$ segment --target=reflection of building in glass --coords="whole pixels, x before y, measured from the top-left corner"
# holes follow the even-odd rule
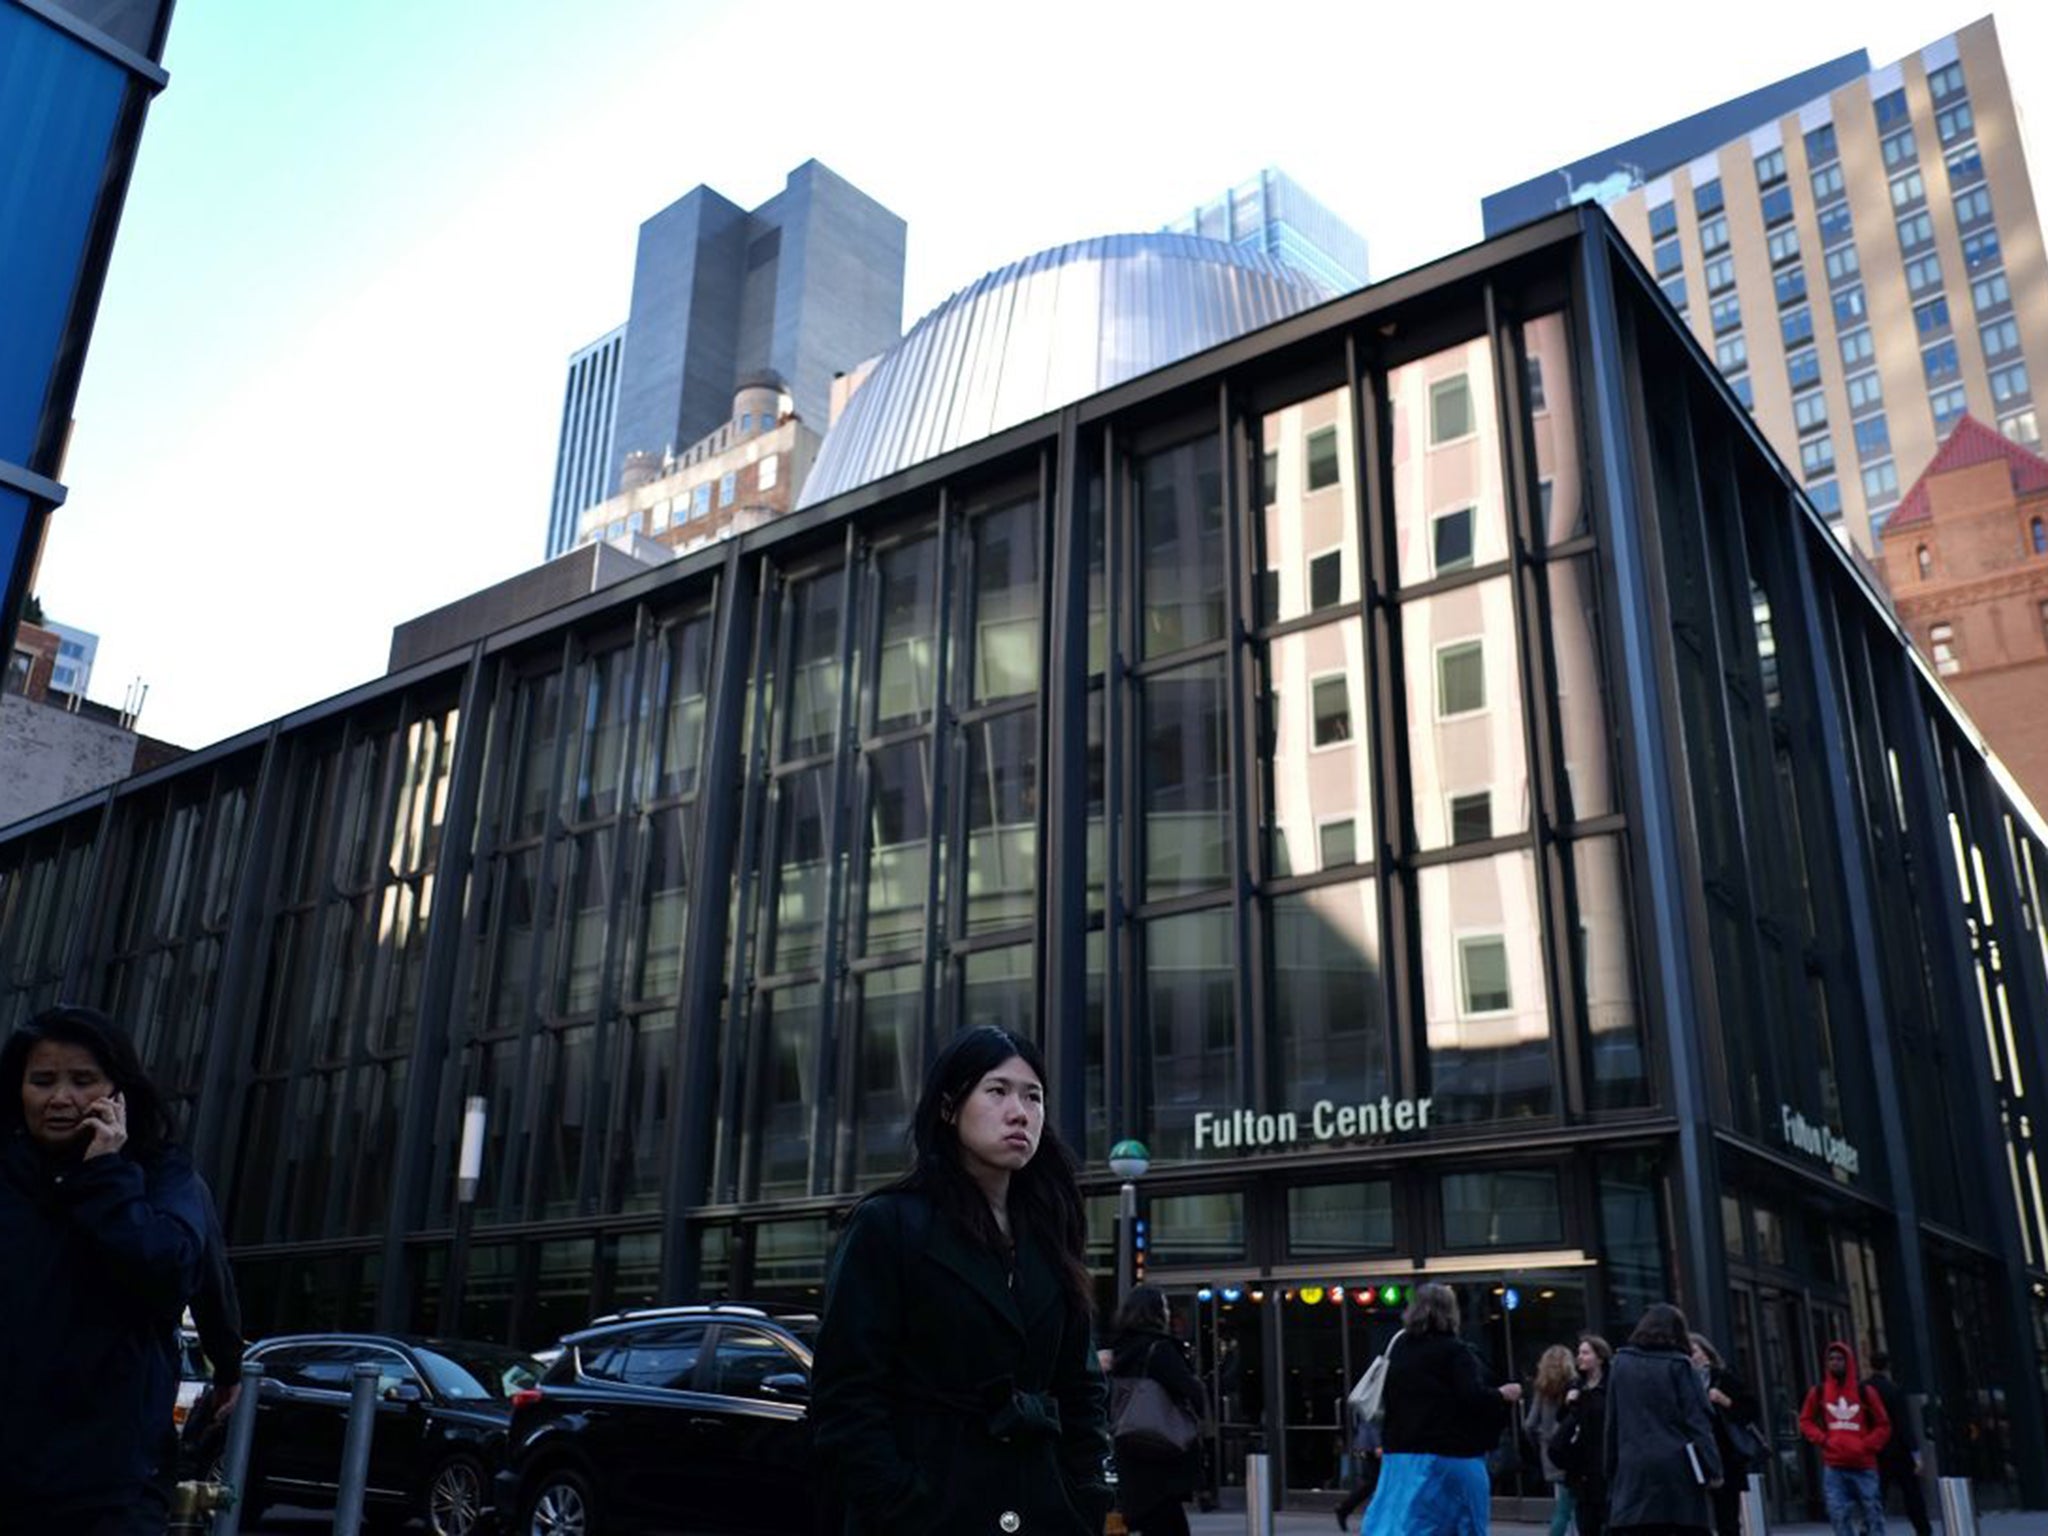
[[[1874,72],[1858,52],[1605,154],[1633,158],[1641,171],[1618,196],[1600,199],[1784,460],[1798,464],[1810,498],[1866,554],[1887,518],[1966,409],[2022,445],[2041,442],[2033,381],[2048,365],[2048,263],[1996,29],[1988,16]],[[1539,180],[1486,200],[1489,234],[1542,210]]]
[[[1258,1439],[1291,1490],[1333,1485],[1341,1442],[1327,1408],[1383,1344],[1423,1275],[1459,1286],[1473,1343],[1515,1375],[1579,1327],[1624,1333],[1647,1302],[1673,1295],[1759,1385],[1778,1458],[1765,1477],[1777,1518],[1805,1517],[1817,1490],[1791,1422],[1826,1337],[1882,1346],[1946,1409],[1930,1430],[1942,1462],[1991,1497],[2048,1498],[2042,1394],[2030,1349],[2048,1326],[2048,1213],[2034,1137],[2048,1007],[2048,831],[1997,775],[1789,473],[1762,448],[1602,214],[1578,210],[1016,422],[220,746],[0,837],[0,1023],[62,992],[133,1018],[217,1182],[255,1327],[375,1321],[546,1343],[595,1309],[688,1295],[815,1299],[837,1211],[902,1165],[905,1115],[938,1042],[981,1019],[1035,1032],[1049,1051],[1053,1111],[1083,1157],[1104,1269],[1113,1139],[1148,1142],[1149,1275],[1168,1287],[1216,1406],[1211,1464],[1228,1471]],[[474,1232],[458,1235],[452,1185],[465,1099],[490,1105]],[[930,420],[901,394],[879,420]]]
[[[1166,225],[1166,232],[1212,239],[1255,252],[1306,273],[1333,293],[1349,292],[1368,282],[1367,241],[1282,171],[1271,166]]]

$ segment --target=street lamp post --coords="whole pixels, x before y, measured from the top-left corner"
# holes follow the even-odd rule
[[[1117,1292],[1120,1303],[1127,1296],[1136,1282],[1136,1263],[1138,1224],[1135,1181],[1143,1176],[1149,1168],[1149,1152],[1141,1141],[1126,1139],[1115,1144],[1110,1151],[1109,1167],[1123,1182],[1120,1187],[1117,1223]]]
[[[460,1330],[460,1307],[466,1276],[476,1197],[479,1187],[489,1104],[483,1096],[472,1096],[466,1099],[457,1171],[455,1235],[442,1297],[442,1333],[453,1338]]]

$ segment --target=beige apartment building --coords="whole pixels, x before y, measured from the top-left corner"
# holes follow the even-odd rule
[[[2032,187],[1994,21],[1989,16],[1625,192],[1607,208],[1786,463],[1797,465],[1813,502],[1857,548],[1873,554],[1882,525],[1966,411],[2024,446],[2041,442],[2034,381],[2048,368],[2048,272]]]

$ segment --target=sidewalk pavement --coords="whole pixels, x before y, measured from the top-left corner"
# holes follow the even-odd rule
[[[2048,1519],[2040,1511],[1983,1513],[1979,1515],[1980,1536],[2041,1536],[2048,1527]],[[1278,1512],[1272,1526],[1274,1536],[1321,1536],[1335,1529],[1332,1510],[1322,1509]],[[1189,1514],[1189,1525],[1194,1536],[1246,1536],[1246,1514],[1241,1510]],[[1823,1523],[1773,1526],[1771,1536],[1831,1536],[1831,1527]],[[1492,1536],[1545,1536],[1548,1526],[1497,1522],[1491,1526]],[[1911,1527],[1904,1519],[1895,1517],[1887,1523],[1888,1536],[1910,1536]],[[1357,1533],[1356,1520],[1347,1530]],[[1935,1531],[1943,1529],[1937,1517]]]

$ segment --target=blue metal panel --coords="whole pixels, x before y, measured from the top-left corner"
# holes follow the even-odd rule
[[[0,188],[0,458],[46,473],[51,467],[30,463],[35,437],[70,315],[116,124],[130,79],[121,67],[24,10],[0,4]]]

